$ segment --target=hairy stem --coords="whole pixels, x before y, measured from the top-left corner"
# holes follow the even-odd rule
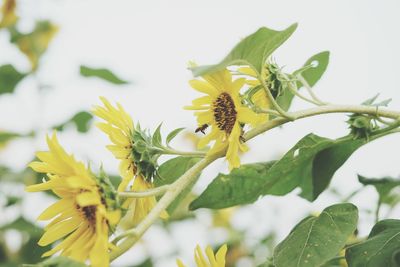
[[[327,103],[318,98],[316,94],[314,92],[312,88],[304,78],[301,74],[300,74],[296,76],[303,85],[305,87],[309,94],[313,99],[315,101],[321,105],[325,105],[329,103]]]
[[[394,119],[400,119],[400,112],[382,108],[378,108],[373,106],[353,105],[328,105],[324,106],[320,106],[313,108],[303,110],[296,112],[290,114],[295,120],[308,117],[324,114],[333,113],[355,113],[366,114],[389,118]],[[267,122],[247,132],[244,136],[245,140],[251,139],[260,134],[273,128],[277,127],[290,121],[290,119],[286,118],[278,118]]]
[[[141,237],[154,222],[158,219],[160,215],[172,202],[186,187],[194,182],[194,180],[198,178],[198,174],[206,167],[222,155],[212,155],[214,156],[207,157],[201,160],[197,163],[184,174],[170,186],[162,198],[158,202],[150,212],[136,228],[129,230],[122,235],[126,236],[130,236],[132,238],[126,238],[119,246],[118,244],[118,249],[114,250],[110,255],[110,260],[113,260],[125,252],[133,246]]]
[[[193,184],[201,171],[218,158],[224,156],[226,151],[222,151],[218,154],[205,157],[196,164],[167,188],[163,196],[149,213],[138,226],[123,233],[114,240],[115,243],[123,239],[125,239],[117,248],[111,252],[110,257],[111,261],[115,259],[132,247],[143,235],[152,224],[158,219],[160,215],[185,188],[191,184]],[[249,140],[269,130],[284,124],[293,120],[324,114],[333,113],[356,113],[373,115],[398,120],[400,119],[400,112],[371,106],[354,105],[326,105],[291,113],[288,117],[275,119],[267,122],[247,132],[244,136],[245,140]],[[393,123],[393,126],[381,130],[393,132],[398,132],[398,129],[393,129],[399,125]],[[266,90],[267,94],[270,94],[269,90]],[[392,127],[393,130],[387,129]]]

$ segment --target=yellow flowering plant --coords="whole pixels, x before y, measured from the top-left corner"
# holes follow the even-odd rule
[[[170,233],[184,228],[184,220],[203,220],[203,214],[197,209],[215,209],[204,224],[212,237],[204,251],[197,244],[192,265],[185,265],[191,261],[173,253],[173,266],[222,267],[238,266],[239,259],[253,266],[286,267],[342,266],[398,266],[400,220],[382,216],[381,207],[393,210],[400,201],[397,190],[400,184],[399,179],[387,177],[383,179],[370,178],[359,175],[358,179],[361,186],[373,186],[379,198],[374,216],[376,222],[367,238],[358,236],[357,226],[360,212],[357,207],[349,202],[361,189],[316,213],[311,214],[302,220],[283,238],[275,233],[270,233],[249,245],[245,239],[247,232],[236,227],[232,222],[240,212],[239,206],[249,205],[266,196],[285,196],[295,191],[300,198],[312,202],[327,191],[335,174],[351,155],[360,148],[377,139],[400,132],[400,112],[387,108],[390,100],[378,101],[378,95],[358,105],[333,104],[319,99],[314,88],[327,69],[330,55],[328,51],[316,54],[294,71],[289,71],[273,60],[273,53],[296,31],[297,23],[279,31],[263,27],[241,40],[219,63],[203,66],[190,63],[189,69],[193,75],[185,89],[192,93],[194,100],[182,103],[183,110],[194,114],[186,132],[196,144],[193,152],[176,148],[173,142],[186,128],[178,128],[163,136],[161,124],[154,130],[141,127],[138,121],[132,119],[128,107],[103,96],[91,111],[81,111],[63,123],[53,126],[53,134],[46,137],[47,149],[36,153],[36,158],[29,165],[30,169],[11,177],[25,176],[26,192],[38,192],[52,200],[44,210],[34,210],[38,221],[47,221],[46,225],[17,221],[32,228],[29,240],[41,252],[40,257],[52,257],[44,260],[23,260],[38,266],[109,266],[122,255],[134,262],[136,250],[129,251],[136,243],[147,241],[144,235],[154,224]],[[18,82],[31,75],[38,75],[42,56],[48,49],[59,27],[47,20],[35,20],[33,31],[21,33],[16,1],[4,0],[1,9],[0,29],[8,33],[11,42],[28,60],[29,72],[21,73],[11,65],[0,66],[0,93],[13,93]],[[303,137],[285,153],[268,162],[250,162],[255,139],[271,130],[302,119],[330,113],[345,113],[350,115],[345,125],[349,128],[347,135],[333,139],[311,133]],[[75,125],[79,133],[88,133],[92,119],[96,120],[97,131],[89,132],[94,135],[106,134],[107,145],[99,149],[110,151],[109,158],[117,171],[113,174],[104,168],[97,162],[78,160],[61,146],[56,133]],[[99,78],[115,85],[129,84],[108,70],[80,66],[81,76]],[[205,188],[198,187],[197,181],[211,172],[202,172],[220,158],[225,172],[216,174]],[[0,133],[0,148],[14,138],[43,136],[43,128],[31,134]],[[0,260],[5,254],[11,260],[14,255],[2,249],[3,231],[16,228],[0,226]],[[291,104],[294,98],[312,107],[295,111]],[[216,243],[227,243],[214,252],[212,248]],[[223,229],[222,242],[220,236],[212,231]],[[4,87],[2,81],[3,71],[8,75]],[[140,266],[154,266],[151,259]],[[12,173],[0,168],[0,172]],[[47,87],[39,84],[40,90]]]

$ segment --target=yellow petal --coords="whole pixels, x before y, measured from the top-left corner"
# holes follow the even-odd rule
[[[213,97],[217,97],[219,94],[219,92],[212,86],[208,83],[203,81],[197,80],[190,80],[189,83],[191,87],[198,91],[209,95]]]
[[[38,242],[39,246],[45,246],[65,236],[75,230],[79,225],[82,221],[77,218],[73,218],[75,219],[66,220],[59,223],[50,228],[46,231]]]
[[[216,262],[212,248],[209,246],[207,246],[206,251],[206,253],[210,263],[211,263],[211,266],[216,266],[217,262]]]
[[[119,210],[114,210],[116,211],[111,211],[107,212],[106,217],[110,225],[116,225],[119,221],[121,217],[121,211]]]
[[[181,260],[177,259],[176,262],[178,266],[179,267],[186,267],[182,262]]]
[[[205,136],[199,140],[198,145],[197,145],[199,149],[201,149],[203,148],[209,143],[213,140],[217,139],[220,133],[219,129],[217,127],[213,127],[210,133]]]
[[[225,243],[224,245],[220,247],[216,254],[216,261],[218,262],[219,266],[224,267],[225,265],[225,259],[227,251],[227,246]]]
[[[248,108],[242,107],[238,109],[238,116],[237,120],[243,123],[251,124],[252,126],[256,125],[260,123],[260,117],[254,112]]]
[[[76,198],[76,200],[79,206],[84,207],[88,206],[99,205],[101,202],[101,200],[98,192],[86,192],[79,194]]]
[[[213,98],[209,96],[204,96],[199,98],[198,98],[192,101],[192,103],[194,106],[201,105],[199,106],[204,105],[208,105],[212,104],[213,100]]]
[[[70,207],[71,207],[72,202],[68,199],[62,199],[51,205],[46,209],[39,215],[38,220],[48,220],[54,217]]]
[[[240,67],[239,69],[238,67],[238,72],[243,73],[241,74],[247,75],[253,77],[257,77],[257,75],[256,71],[255,71],[250,67]]]

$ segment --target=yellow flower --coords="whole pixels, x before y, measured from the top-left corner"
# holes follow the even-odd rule
[[[257,106],[264,109],[269,109],[270,107],[270,102],[268,98],[267,97],[265,90],[261,87],[252,97],[252,102]],[[248,67],[242,67],[238,69],[239,70],[237,71],[250,77],[254,79],[248,79],[246,80],[246,84],[251,85],[249,86],[254,87],[261,86],[261,82],[257,79],[257,74],[252,68]],[[268,75],[267,71],[269,71],[265,68],[262,70],[264,70],[261,75],[264,80],[266,80]],[[262,117],[263,122],[268,121],[269,117],[268,114],[260,114],[263,118]]]
[[[200,247],[198,246],[196,247],[195,252],[195,260],[197,267],[225,267],[225,258],[227,250],[227,245],[225,244],[219,248],[219,249],[215,256],[212,249],[209,245],[206,249],[206,254],[208,259],[206,259]],[[178,258],[177,263],[178,267],[186,267]]]
[[[2,18],[0,22],[0,28],[4,28],[12,26],[17,22],[18,18],[15,12],[16,6],[16,1],[14,0],[4,0],[3,4],[1,8],[1,12]]]
[[[109,266],[109,251],[113,245],[108,242],[109,232],[109,226],[115,225],[119,221],[120,215],[120,210],[109,211],[106,206],[106,201],[101,193],[101,190],[92,173],[86,168],[82,162],[76,161],[73,155],[68,155],[60,145],[55,134],[51,138],[47,136],[47,143],[50,151],[36,153],[40,161],[32,162],[29,166],[37,172],[47,174],[48,180],[42,183],[29,186],[25,189],[29,192],[51,190],[61,199],[49,207],[39,216],[38,220],[53,220],[44,228],[45,232],[37,244],[44,246],[51,244],[60,239],[64,239],[52,249],[42,256],[50,256],[60,251],[62,256],[66,256],[78,261],[85,262],[88,258],[93,266]]]
[[[95,106],[93,110],[94,114],[107,122],[97,124],[99,129],[106,133],[113,144],[106,146],[116,158],[120,160],[119,170],[122,180],[118,187],[118,191],[122,192],[126,190],[130,183],[133,181],[131,188],[132,191],[142,191],[153,188],[153,184],[145,179],[141,173],[139,173],[133,158],[133,141],[132,137],[134,129],[134,124],[132,119],[119,103],[117,103],[117,107],[112,106],[106,98],[101,97],[104,107],[100,106]],[[133,224],[135,225],[143,219],[150,211],[156,203],[156,197],[152,196],[148,197],[133,199],[128,199],[122,206],[126,208],[130,208],[125,218],[121,224],[125,226]],[[165,211],[160,217],[165,218],[168,216]]]
[[[207,95],[193,101],[191,106],[184,108],[190,110],[198,110],[195,113],[199,127],[198,131],[203,131],[207,126],[211,126],[211,132],[200,140],[198,144],[199,149],[203,148],[212,141],[215,140],[213,147],[209,150],[208,155],[220,152],[222,150],[227,148],[226,157],[228,161],[230,169],[236,168],[240,166],[240,159],[238,153],[240,151],[247,151],[247,146],[241,142],[242,130],[242,124],[249,124],[253,126],[260,122],[261,117],[248,108],[242,105],[239,92],[246,81],[243,77],[232,82],[232,74],[226,69],[201,77],[205,80],[192,80],[188,83],[196,90]]]

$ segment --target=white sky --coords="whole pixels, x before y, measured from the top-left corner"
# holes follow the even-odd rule
[[[398,83],[400,55],[400,31],[400,1],[377,1],[358,0],[248,1],[226,0],[183,1],[85,0],[76,1],[58,0],[21,0],[22,29],[30,30],[33,18],[48,18],[60,25],[60,31],[43,60],[41,70],[37,78],[26,79],[18,86],[16,95],[0,96],[0,129],[29,132],[34,126],[44,129],[68,118],[78,111],[99,103],[98,96],[103,95],[114,101],[119,101],[141,125],[154,129],[160,122],[164,122],[164,133],[181,126],[196,128],[195,119],[190,112],[181,110],[198,94],[186,84],[192,76],[185,66],[190,59],[201,64],[217,63],[242,38],[263,26],[279,30],[283,29],[295,22],[299,22],[298,31],[273,55],[277,62],[292,70],[302,65],[311,56],[323,50],[331,50],[331,62],[325,75],[316,88],[317,95],[330,102],[358,104],[380,92],[382,99],[393,98],[392,109],[400,109],[400,95]],[[319,210],[333,203],[334,199],[327,194],[322,196],[314,203],[309,203],[293,195],[282,198],[266,197],[249,207],[240,211],[234,221],[236,227],[250,229],[250,242],[260,234],[279,228],[280,237],[285,236],[298,220],[310,210]],[[285,152],[302,137],[311,132],[333,138],[346,134],[345,115],[331,115],[323,117],[304,120],[263,135],[250,143],[251,151],[243,157],[243,162],[268,161]],[[390,136],[360,149],[335,175],[333,185],[345,194],[358,187],[356,173],[372,176],[399,176],[398,162],[399,136]],[[90,159],[98,166],[102,161],[108,170],[116,170],[117,163],[103,146],[109,141],[95,128],[86,136],[79,135],[73,128],[59,136],[67,149],[83,159]],[[197,242],[203,245],[220,241],[209,235],[207,227],[196,222],[179,226],[174,232],[175,242],[181,250],[180,256],[187,262],[192,261],[192,250]],[[145,247],[158,257],[163,257],[171,252],[169,237],[155,227],[145,237],[147,246],[139,246],[115,262],[115,266],[137,262],[144,257]],[[44,147],[44,131],[35,142],[22,141],[11,144],[9,148],[0,154],[0,162],[20,169],[31,157],[33,151]],[[97,80],[79,78],[79,64],[109,68],[123,78],[134,82],[129,85],[116,87]],[[6,34],[0,33],[1,63],[13,63],[21,70],[28,69],[28,64],[22,55],[8,44]],[[206,171],[198,186],[199,192],[214,177],[216,172],[226,170],[226,164],[221,160]],[[361,207],[368,207],[375,196],[372,189],[355,201]],[[39,97],[36,87],[38,82],[52,85],[54,89]],[[293,110],[308,107],[303,102],[295,101]],[[44,207],[48,205],[33,195],[30,200]],[[26,211],[33,218],[39,214],[39,210],[32,211],[27,204]],[[208,214],[199,211],[200,222],[207,222]],[[371,226],[369,221],[360,228],[366,234]],[[170,260],[158,266],[174,266],[174,262]],[[393,216],[400,216],[398,209]]]

